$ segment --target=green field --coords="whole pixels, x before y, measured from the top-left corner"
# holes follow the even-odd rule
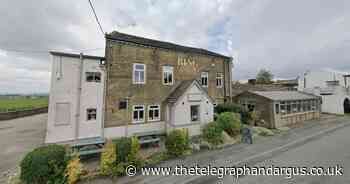
[[[31,109],[35,108],[44,107],[48,106],[48,97],[41,97],[39,98],[32,99],[28,98],[8,99],[0,99],[0,112],[13,111],[20,110]]]

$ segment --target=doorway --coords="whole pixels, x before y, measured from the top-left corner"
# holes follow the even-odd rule
[[[350,101],[347,97],[344,101],[344,105],[343,103],[344,107],[344,113],[350,113]]]

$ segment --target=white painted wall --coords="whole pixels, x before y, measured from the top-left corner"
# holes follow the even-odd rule
[[[134,135],[137,134],[157,131],[166,133],[165,132],[165,122],[163,121],[159,122],[146,123],[138,124],[132,124],[127,126],[129,127],[124,126],[112,127],[108,128],[104,128],[104,137],[113,139],[114,138],[124,137],[128,136],[129,137]],[[127,130],[127,134],[126,132]]]
[[[213,121],[214,113],[214,107],[213,103],[202,90],[195,85],[197,84],[193,84],[176,102],[171,109],[171,119],[169,123],[169,127],[168,131],[172,130],[174,127],[181,128],[188,128],[190,136],[199,135],[200,133],[200,128],[209,122]],[[199,111],[200,117],[198,122],[192,122],[191,119],[190,109],[191,105],[199,105]],[[188,97],[192,95],[200,95],[200,101],[190,101]]]
[[[350,79],[345,79],[343,74],[339,73],[323,71],[311,71],[299,78],[298,90],[317,95],[322,97],[322,112],[337,114],[344,114],[344,108],[343,106],[344,100],[350,96],[349,90],[348,86],[345,86],[345,81]],[[333,80],[339,80],[339,86],[327,86],[326,81],[331,81]],[[321,95],[323,91],[327,91],[333,93],[330,95]],[[304,81],[306,81],[306,88],[304,85]]]
[[[79,138],[97,137],[102,135],[102,115],[103,99],[104,77],[104,72],[100,66],[100,61],[97,59],[90,59],[84,58],[82,66],[82,73],[79,69],[80,63],[80,59],[75,57],[52,55],[52,63],[51,82],[49,102],[49,107],[47,129],[45,143],[52,143],[70,141]],[[57,103],[70,103],[70,110],[69,117],[65,118],[69,120],[69,122],[57,124],[55,120]],[[85,72],[101,72],[101,83],[87,82],[85,80]],[[97,117],[95,121],[87,121],[86,112],[86,108],[97,108]],[[76,121],[76,117],[79,113],[77,113],[78,97],[80,99],[80,114],[78,124]],[[78,92],[80,76],[81,74],[81,95],[78,96]]]

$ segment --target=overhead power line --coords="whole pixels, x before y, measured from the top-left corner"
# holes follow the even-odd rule
[[[91,8],[95,17],[96,21],[98,24],[99,28],[103,35],[106,33],[103,31],[103,30],[99,20],[96,13],[93,5],[91,1],[92,0],[88,0]]]

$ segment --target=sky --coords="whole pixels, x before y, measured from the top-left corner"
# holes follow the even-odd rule
[[[175,43],[190,46],[203,48],[233,57],[234,67],[233,74],[234,80],[242,80],[255,77],[256,73],[262,68],[270,70],[276,78],[295,78],[307,70],[323,70],[345,72],[350,72],[350,0],[335,0],[331,1],[321,0],[194,0],[105,0],[101,1],[91,0],[105,32],[119,31],[126,33]],[[2,0],[0,11],[0,93],[40,93],[49,91],[51,63],[48,51],[51,50],[103,56],[105,43],[104,36],[99,29],[87,0],[28,0],[24,1],[16,0]]]

